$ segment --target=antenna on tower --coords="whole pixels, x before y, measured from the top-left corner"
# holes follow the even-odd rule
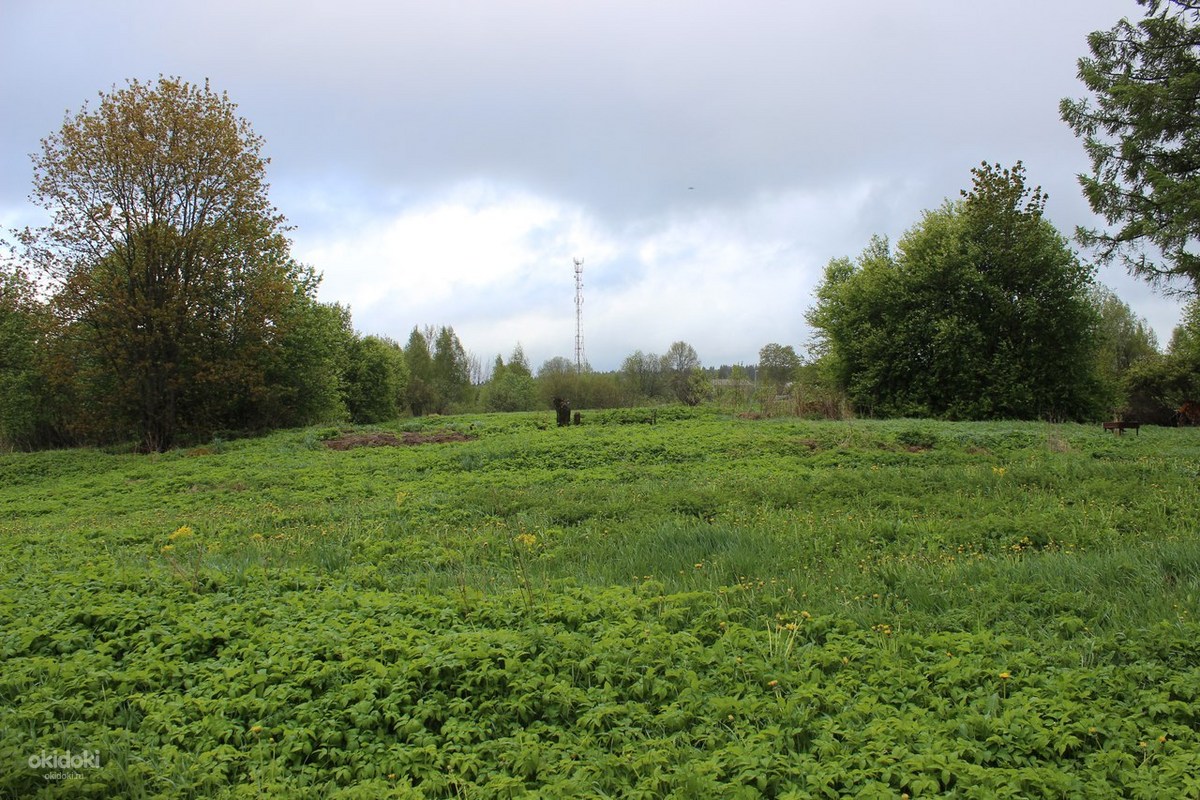
[[[584,353],[584,344],[582,328],[583,284],[582,278],[584,259],[580,258],[573,258],[574,266],[576,290],[575,300],[576,312],[575,361],[577,373],[583,373],[585,360]]]

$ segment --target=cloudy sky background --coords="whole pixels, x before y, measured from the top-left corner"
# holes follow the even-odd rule
[[[631,351],[663,352],[676,339],[691,342],[706,365],[752,363],[768,341],[803,347],[811,336],[802,316],[829,258],[860,253],[873,233],[897,239],[929,210],[968,187],[973,165],[1024,160],[1029,179],[1049,192],[1047,214],[1063,233],[1095,223],[1074,177],[1089,168],[1080,144],[1058,116],[1059,99],[1083,94],[1075,73],[1089,33],[1142,14],[1134,0],[867,0],[849,5],[799,0],[347,0],[210,0],[204,4],[138,0],[0,0],[0,224],[7,228],[41,221],[28,199],[32,154],[70,111],[128,79],[175,75],[225,91],[266,142],[273,202],[294,226],[294,255],[324,273],[321,299],[350,305],[357,330],[404,340],[414,325],[453,325],[467,349],[487,362],[521,343],[535,368],[553,355],[573,358],[575,325],[573,257],[583,257],[585,352],[594,369],[615,369]],[[1097,275],[1152,324],[1164,346],[1179,315],[1179,301],[1157,295],[1115,267]]]

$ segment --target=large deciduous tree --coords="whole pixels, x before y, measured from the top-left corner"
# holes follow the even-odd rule
[[[828,264],[815,307],[806,316],[816,332],[817,350],[826,371],[859,409],[883,415],[937,416],[955,418],[1080,418],[1095,415],[1098,400],[1094,335],[1096,312],[1088,297],[1092,271],[1078,260],[1064,239],[1043,216],[1045,195],[1027,187],[1020,162],[1012,170],[986,164],[973,170],[973,188],[958,201],[931,212],[902,238],[894,254],[885,239],[874,238],[857,262],[838,258]]]
[[[1115,230],[1079,229],[1080,243],[1097,248],[1102,260],[1120,258],[1131,272],[1169,290],[1195,293],[1200,287],[1200,33],[1200,3],[1195,0],[1137,0],[1145,9],[1145,17],[1136,24],[1124,18],[1110,30],[1093,32],[1087,39],[1091,56],[1079,59],[1079,77],[1092,96],[1061,101],[1061,116],[1083,142],[1092,165],[1092,173],[1079,178],[1091,208]]]
[[[537,405],[537,385],[522,347],[519,343],[515,348],[507,366],[499,355],[496,357],[491,378],[483,390],[482,397],[484,407],[490,411],[520,411],[533,410]]]
[[[759,373],[764,380],[777,387],[782,387],[794,379],[797,371],[801,365],[801,360],[791,345],[784,346],[777,343],[769,343],[760,349],[758,367]]]
[[[342,389],[345,397],[345,404],[351,420],[356,423],[372,423],[393,419],[398,416],[406,401],[409,381],[409,374],[404,352],[397,343],[385,337],[366,336],[361,338],[355,338],[347,349],[346,368],[343,375]]]
[[[268,200],[262,142],[225,94],[174,78],[160,78],[156,83],[132,82],[101,96],[97,105],[67,116],[60,130],[48,136],[35,160],[32,201],[50,213],[48,225],[22,233],[26,257],[49,279],[61,334],[75,343],[71,353],[91,366],[93,399],[117,421],[124,422],[148,450],[169,448],[180,433],[280,422],[270,409],[278,387],[269,384],[270,368],[282,362],[280,350],[313,303],[317,279],[290,260],[284,220]]]
[[[433,363],[429,339],[418,327],[414,325],[404,350],[405,359],[409,374],[409,381],[407,393],[407,402],[412,416],[420,416],[433,407],[434,402],[433,373]]]
[[[620,372],[620,379],[632,399],[645,400],[656,398],[664,391],[663,366],[662,358],[655,354],[637,350],[623,360]]]
[[[471,386],[469,360],[464,347],[452,327],[444,326],[439,328],[435,338],[432,359],[432,381],[437,412],[443,414],[464,401]]]
[[[667,382],[678,401],[690,406],[697,406],[710,389],[701,369],[701,363],[697,353],[691,345],[683,341],[675,341],[662,357],[662,372],[666,376]]]

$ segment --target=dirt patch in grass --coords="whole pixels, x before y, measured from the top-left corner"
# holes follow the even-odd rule
[[[404,432],[399,435],[385,432],[371,433],[354,433],[344,434],[325,441],[326,448],[337,450],[347,450],[359,447],[392,447],[468,441],[475,438],[456,431],[437,431],[435,432]]]

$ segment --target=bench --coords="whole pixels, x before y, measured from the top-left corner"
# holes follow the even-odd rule
[[[1117,435],[1123,435],[1124,430],[1129,429],[1135,429],[1140,437],[1140,427],[1141,423],[1136,421],[1116,421],[1112,422],[1104,422],[1103,427],[1105,431],[1112,431]]]

